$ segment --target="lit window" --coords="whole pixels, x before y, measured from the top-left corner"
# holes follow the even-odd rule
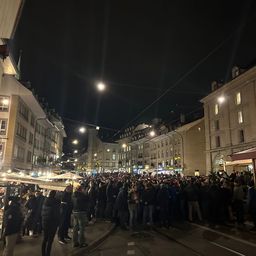
[[[243,123],[243,115],[242,111],[239,111],[238,114],[238,122],[239,124]]]
[[[0,111],[8,111],[9,107],[9,97],[1,96],[0,97]]]
[[[241,103],[241,94],[239,91],[236,95],[236,105],[240,105]]]
[[[219,111],[219,106],[216,102],[215,107],[215,115],[218,115]]]

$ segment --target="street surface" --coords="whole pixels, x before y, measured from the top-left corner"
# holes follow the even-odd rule
[[[115,232],[110,236],[97,248],[88,255],[93,256],[113,256],[134,255],[143,256],[156,255],[158,256],[183,255],[226,256],[233,256],[237,255],[242,256],[252,256],[256,255],[256,235],[245,231],[240,232],[238,231],[234,232],[234,230],[225,231],[225,228],[213,229],[195,224],[167,229],[163,228],[154,230],[135,232],[127,231],[123,231],[117,228]]]

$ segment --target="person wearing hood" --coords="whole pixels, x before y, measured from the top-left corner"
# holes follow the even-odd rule
[[[60,202],[59,200],[55,198],[56,193],[53,189],[45,199],[42,207],[42,211],[41,215],[42,219],[42,227],[44,235],[43,237],[42,248],[42,256],[50,256],[51,249],[52,245],[57,229],[59,225],[60,215]]]
[[[3,256],[12,256],[13,254],[15,245],[19,234],[21,230],[22,220],[22,215],[19,202],[19,198],[17,197],[10,197],[9,200],[9,204],[5,212],[4,217],[4,234],[6,245],[5,243],[5,248],[3,254]]]

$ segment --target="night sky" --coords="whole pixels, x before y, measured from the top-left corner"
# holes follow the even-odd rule
[[[256,60],[256,1],[236,0],[217,0],[211,1],[187,0],[91,0],[27,0],[13,42],[15,53],[22,49],[22,59],[21,66],[22,80],[31,82],[32,86],[40,96],[46,98],[50,105],[63,117],[69,136],[76,125],[65,118],[96,124],[102,126],[118,129],[124,126],[133,119],[168,88],[173,87],[164,97],[132,122],[148,121],[154,117],[174,118],[181,113],[189,113],[200,107],[199,100],[210,92],[210,85],[213,80],[228,80],[232,65],[246,67]],[[95,83],[101,80],[106,83],[107,89],[102,95],[95,88]],[[192,72],[178,83],[175,83],[193,67],[197,67]],[[198,66],[194,66],[210,53],[209,57]]]

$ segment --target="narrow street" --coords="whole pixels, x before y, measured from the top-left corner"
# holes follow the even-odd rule
[[[167,255],[184,255],[225,256],[229,256],[236,255],[245,256],[255,255],[256,244],[255,242],[256,236],[254,235],[248,236],[248,240],[244,240],[235,236],[226,234],[221,231],[217,231],[196,225],[192,225],[189,229],[171,228],[169,230],[165,229],[137,232],[123,231],[117,228],[115,232],[97,248],[88,255],[92,256],[137,255],[141,256],[154,255],[164,256]]]

